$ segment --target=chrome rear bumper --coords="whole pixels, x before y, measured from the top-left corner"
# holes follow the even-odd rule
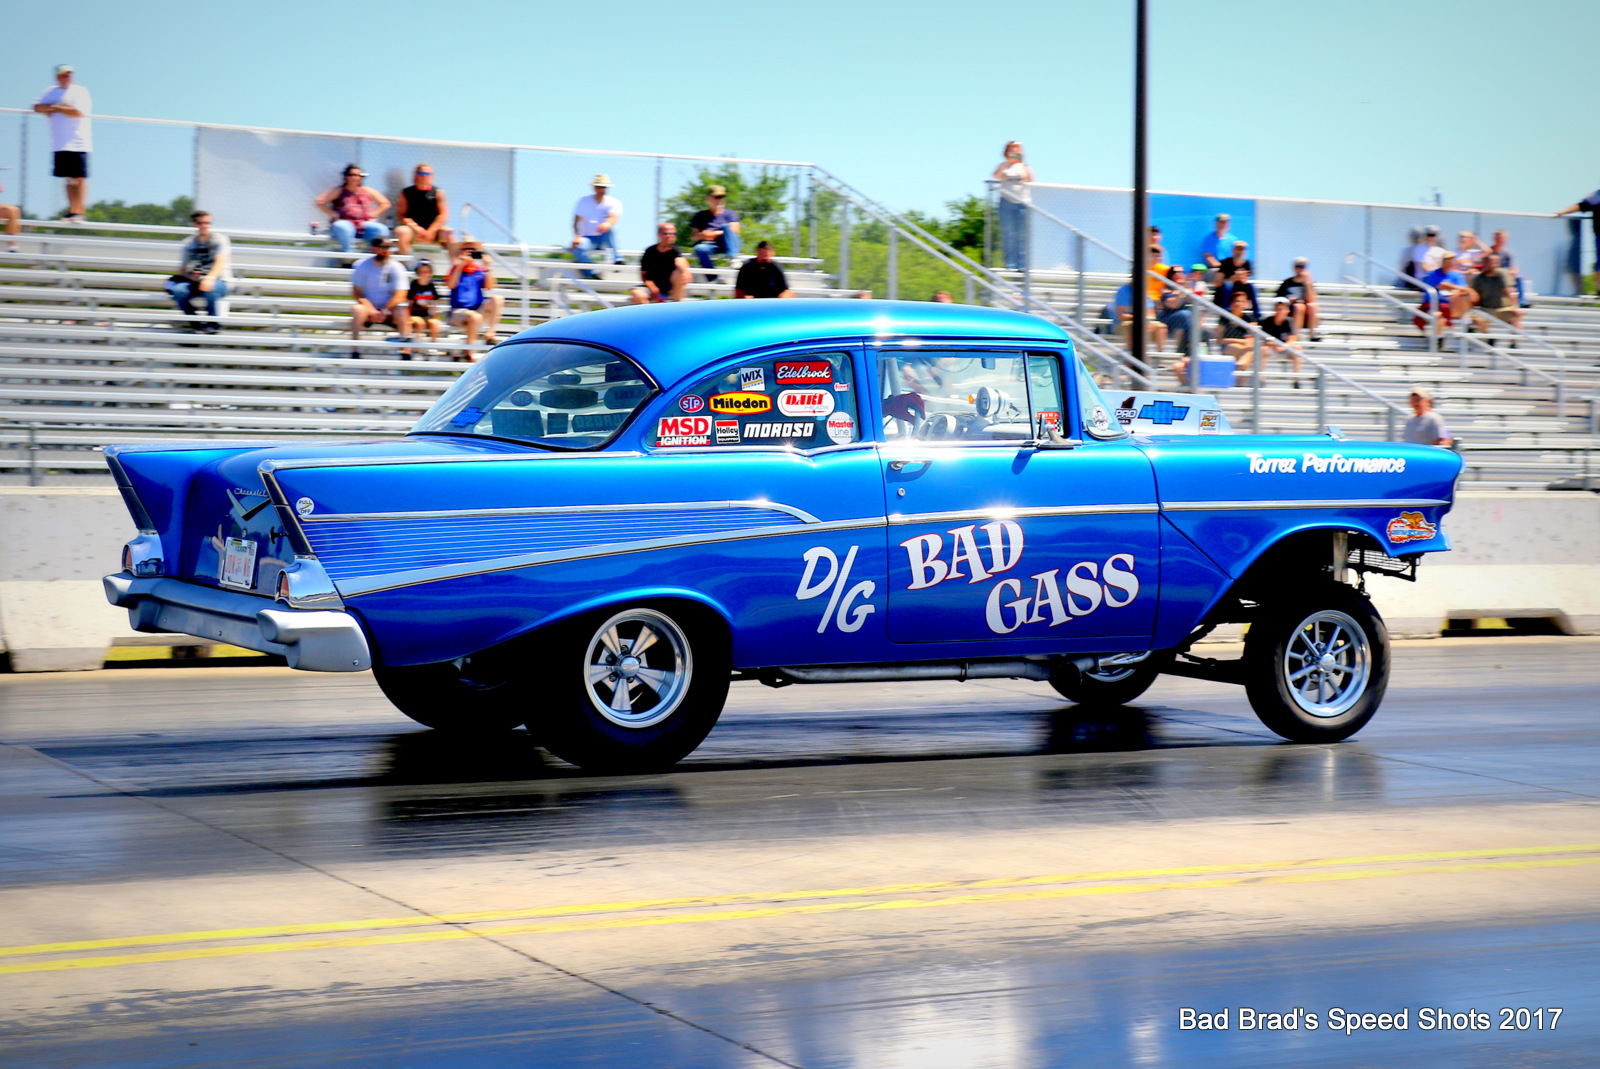
[[[292,669],[331,672],[358,672],[371,668],[371,654],[365,635],[355,617],[342,610],[291,610],[261,597],[183,582],[169,577],[138,578],[123,572],[102,577],[108,601],[129,611],[130,624],[136,631],[193,635],[285,657]]]

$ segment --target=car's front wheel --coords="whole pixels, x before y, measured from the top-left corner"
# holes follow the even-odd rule
[[[1342,583],[1324,583],[1268,609],[1249,627],[1244,652],[1247,696],[1260,721],[1280,736],[1296,742],[1335,742],[1359,730],[1375,713],[1386,690],[1389,668],[1389,638],[1381,618],[1365,596]]]
[[[643,771],[668,768],[697,748],[715,724],[725,703],[729,685],[729,658],[725,630],[708,613],[681,605],[645,604],[588,615],[562,627],[554,643],[550,703],[539,719],[528,723],[551,753],[583,768],[599,771]]]

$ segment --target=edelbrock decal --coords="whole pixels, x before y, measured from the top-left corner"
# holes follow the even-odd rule
[[[740,387],[741,391],[765,392],[765,367],[741,367],[739,369]]]
[[[772,399],[764,394],[748,392],[732,392],[713,395],[709,400],[711,411],[720,414],[758,414],[772,410]]]
[[[703,414],[694,416],[676,416],[662,417],[659,421],[657,431],[657,445],[664,447],[693,446],[709,445],[711,436],[711,419]]]
[[[781,392],[777,399],[778,409],[784,416],[819,418],[831,414],[835,408],[834,394],[831,390],[815,389],[789,389]]]
[[[779,360],[775,366],[775,382],[780,385],[825,385],[833,381],[833,367],[829,361],[789,361]]]
[[[1416,511],[1404,511],[1389,522],[1386,529],[1387,539],[1393,543],[1403,543],[1431,539],[1437,535],[1437,525],[1428,522],[1423,513]]]
[[[843,634],[860,631],[867,616],[877,610],[869,601],[875,591],[875,583],[867,579],[846,589],[859,546],[851,545],[842,565],[832,550],[822,546],[812,547],[801,556],[806,565],[795,593],[796,600],[807,601],[828,593],[829,599],[817,626],[817,634],[824,634],[832,621]],[[826,561],[827,574],[819,578],[816,574],[819,563]]]
[[[1119,608],[1132,604],[1140,591],[1140,582],[1133,570],[1135,562],[1133,555],[1124,553],[1110,556],[1102,566],[1093,561],[1081,561],[1066,569],[1064,580],[1066,592],[1062,592],[1061,569],[1052,569],[1029,576],[1034,582],[1033,594],[1023,597],[1023,581],[1015,578],[1002,579],[991,589],[985,604],[985,622],[994,634],[1009,634],[1028,624],[1044,623],[1049,627],[1056,627],[1075,617],[1087,616],[1102,607]]]
[[[1401,473],[1405,471],[1406,460],[1402,457],[1347,457],[1341,454],[1321,455],[1307,452],[1300,457],[1268,457],[1258,453],[1247,453],[1250,474],[1294,474]]]

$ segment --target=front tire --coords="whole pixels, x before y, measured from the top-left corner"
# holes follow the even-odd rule
[[[554,649],[552,700],[547,714],[536,724],[546,749],[559,758],[592,771],[627,772],[659,770],[671,767],[696,748],[715,725],[725,703],[730,682],[728,643],[721,622],[705,611],[678,604],[663,606],[643,604],[589,615],[565,625]]]
[[[1343,583],[1325,583],[1267,610],[1250,627],[1245,643],[1244,664],[1248,699],[1263,724],[1283,738],[1298,742],[1320,743],[1340,741],[1356,732],[1374,715],[1386,691],[1389,669],[1389,637],[1380,616],[1365,596]]]

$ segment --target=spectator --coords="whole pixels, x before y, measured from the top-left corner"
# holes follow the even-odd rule
[[[708,270],[714,267],[712,255],[722,255],[732,259],[741,254],[742,215],[725,207],[727,189],[721,185],[711,185],[706,200],[707,208],[699,211],[691,218],[690,227],[697,261],[701,267]],[[714,273],[706,275],[708,281],[715,282],[719,277]]]
[[[1004,145],[1002,162],[995,168],[991,178],[1000,182],[999,193],[999,217],[1002,241],[1004,266],[1011,270],[1023,270],[1026,255],[1027,208],[1031,203],[1031,194],[1028,185],[1034,181],[1033,173],[1025,161],[1023,146],[1019,141],[1009,141]]]
[[[6,204],[0,204],[0,219],[5,220],[5,229],[9,239],[7,251],[15,254],[21,250],[15,238],[20,232],[21,211],[19,207]]]
[[[1297,331],[1291,314],[1292,304],[1288,297],[1280,296],[1274,298],[1272,315],[1258,323],[1261,330],[1275,340],[1264,343],[1263,361],[1272,353],[1279,353],[1290,361],[1294,377],[1293,388],[1300,389],[1301,357],[1294,347]]]
[[[1440,265],[1422,278],[1423,282],[1437,292],[1437,313],[1442,316],[1446,326],[1451,325],[1461,305],[1457,298],[1458,294],[1466,291],[1465,278],[1454,266],[1456,254],[1448,250],[1441,250]],[[1429,329],[1426,317],[1418,316],[1413,318],[1418,327],[1426,333]],[[1422,308],[1427,311],[1433,303],[1433,294],[1425,292]]]
[[[1472,278],[1462,296],[1462,309],[1454,314],[1459,315],[1474,306],[1520,331],[1524,313],[1515,299],[1515,278],[1503,267],[1501,255],[1491,251],[1486,256],[1483,269]],[[1488,325],[1481,315],[1474,315],[1474,322],[1480,331],[1487,331]]]
[[[397,223],[394,231],[401,255],[409,255],[413,242],[440,245],[448,249],[454,240],[454,232],[447,224],[449,217],[448,203],[444,192],[433,184],[433,167],[426,163],[419,163],[414,170],[414,184],[402,190],[396,203],[395,212]]]
[[[1318,331],[1319,320],[1318,299],[1313,280],[1308,269],[1308,258],[1298,256],[1294,261],[1293,274],[1282,282],[1276,292],[1276,297],[1289,299],[1296,333],[1309,330],[1311,342],[1319,342],[1323,339]]]
[[[1411,254],[1411,267],[1407,273],[1419,279],[1439,267],[1445,250],[1439,243],[1439,227],[1428,224],[1423,230],[1421,242],[1412,247]]]
[[[1600,272],[1600,189],[1597,190],[1574,204],[1555,213],[1557,217],[1572,214],[1588,212],[1591,217],[1591,223],[1594,234],[1597,259],[1596,264],[1596,270]]]
[[[574,206],[572,248],[574,261],[586,264],[591,262],[589,252],[609,249],[613,264],[620,265],[623,261],[617,246],[614,228],[623,210],[622,202],[609,195],[610,179],[605,173],[595,174],[592,181],[593,193],[580,198]],[[595,271],[584,271],[584,277],[592,279],[599,276]]]
[[[755,258],[746,261],[740,268],[736,278],[734,297],[739,298],[792,298],[795,294],[789,289],[782,267],[773,260],[773,248],[771,242],[764,240],[758,243]]]
[[[933,303],[951,304],[955,303],[950,293],[945,290],[937,290],[931,299]]]
[[[406,311],[401,306],[408,294],[408,281],[406,271],[391,255],[391,243],[387,237],[379,236],[370,241],[371,254],[357,261],[352,269],[351,278],[353,298],[351,330],[352,340],[359,340],[364,327],[385,324],[404,334]],[[359,350],[353,350],[351,355],[359,358]]]
[[[1253,319],[1261,319],[1258,292],[1251,279],[1247,260],[1246,265],[1234,268],[1231,275],[1217,287],[1214,303],[1225,309],[1230,308],[1235,294],[1243,294],[1247,299]],[[1224,268],[1231,261],[1223,261]]]
[[[1479,270],[1486,248],[1473,232],[1464,230],[1458,233],[1458,247],[1456,251],[1456,268],[1469,276]]]
[[[1236,240],[1232,245],[1230,255],[1218,263],[1219,283],[1233,278],[1236,271],[1241,267],[1253,276],[1253,265],[1247,254],[1248,248],[1248,243],[1242,240]]]
[[[853,295],[855,299],[873,299],[873,294],[871,290],[859,290]]]
[[[442,313],[449,299],[449,292],[443,283],[435,277],[431,260],[419,259],[415,266],[415,277],[408,289],[408,302],[407,325],[403,333],[414,336],[425,332],[430,341],[437,341],[443,324]]]
[[[382,193],[363,184],[367,174],[353,162],[344,169],[341,185],[326,191],[316,198],[315,205],[330,217],[329,234],[338,245],[341,252],[350,253],[358,236],[368,244],[389,236],[390,229],[378,220],[379,215],[390,208],[390,202]]]
[[[1230,229],[1231,217],[1225,213],[1215,216],[1215,231],[1202,239],[1200,247],[1201,258],[1208,269],[1214,272],[1219,270],[1224,251],[1232,249],[1236,239]]]
[[[1237,371],[1248,371],[1253,362],[1254,342],[1249,328],[1236,320],[1252,324],[1256,318],[1247,307],[1248,297],[1244,291],[1239,290],[1232,293],[1229,303],[1223,306],[1231,313],[1233,318],[1221,317],[1216,327],[1216,340],[1220,352],[1234,360]]]
[[[231,243],[225,235],[213,231],[211,213],[198,209],[190,214],[197,231],[180,246],[180,264],[178,272],[167,280],[165,287],[184,316],[194,316],[193,300],[203,299],[208,319],[198,327],[204,333],[217,333],[220,328],[217,319],[219,301],[226,298],[232,278],[231,265]]]
[[[1502,229],[1494,231],[1489,251],[1499,255],[1502,266],[1515,281],[1518,306],[1525,308],[1530,306],[1525,294],[1524,283],[1516,266],[1515,256],[1508,246],[1508,232]]]
[[[82,223],[85,218],[89,170],[89,155],[92,149],[92,104],[89,91],[83,86],[73,83],[74,68],[69,64],[58,64],[55,68],[56,86],[43,93],[33,105],[33,111],[49,117],[53,151],[53,176],[64,179],[69,210],[63,218],[68,223]]]
[[[634,304],[683,300],[690,277],[690,269],[683,253],[676,245],[677,229],[672,222],[663,222],[657,226],[658,241],[644,250],[640,260],[640,274],[642,285],[631,291],[631,299]]]
[[[1190,284],[1184,268],[1176,265],[1167,268],[1166,275],[1179,288],[1163,287],[1157,301],[1157,319],[1167,330],[1176,351],[1186,352],[1194,314]]]
[[[1404,440],[1409,443],[1434,445],[1448,448],[1452,446],[1453,440],[1443,419],[1434,409],[1432,393],[1422,386],[1412,388],[1409,401],[1415,415],[1407,421],[1404,431]]]
[[[1113,303],[1117,336],[1131,347],[1134,292],[1131,282],[1122,285],[1116,292]],[[1158,352],[1164,348],[1167,337],[1167,326],[1158,318],[1149,314],[1150,304],[1148,291],[1141,291],[1140,297],[1147,311],[1146,325],[1147,339],[1151,347],[1151,351]]]
[[[469,346],[475,343],[481,328],[485,344],[492,347],[498,343],[497,332],[503,311],[504,296],[493,292],[498,282],[486,263],[486,254],[478,241],[466,241],[457,247],[452,269],[446,281],[450,289],[451,325],[466,329],[466,342]]]
[[[1170,265],[1163,262],[1163,250],[1159,244],[1153,241],[1147,249],[1147,290],[1150,300],[1158,306],[1166,286],[1161,280],[1167,276]]]

